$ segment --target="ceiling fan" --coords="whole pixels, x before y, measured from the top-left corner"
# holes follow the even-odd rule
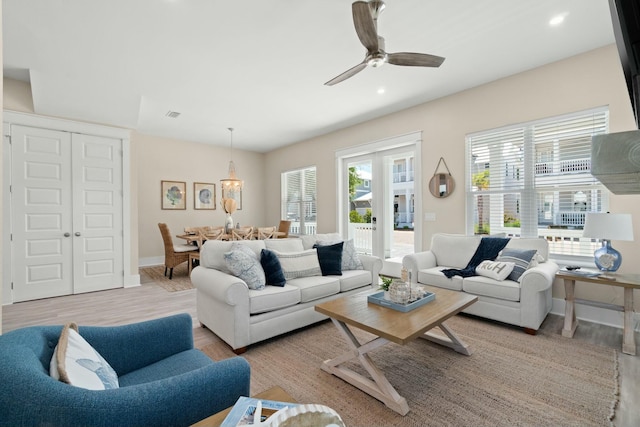
[[[428,54],[405,52],[389,53],[385,52],[385,39],[377,34],[377,20],[380,14],[384,10],[385,6],[383,1],[371,0],[373,1],[357,1],[352,4],[352,14],[357,35],[361,42],[367,50],[365,58],[362,62],[325,83],[325,85],[331,86],[341,82],[353,76],[361,71],[369,65],[373,67],[378,67],[387,62],[394,65],[432,67],[439,67],[446,58]]]

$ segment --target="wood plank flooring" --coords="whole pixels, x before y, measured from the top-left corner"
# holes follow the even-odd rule
[[[149,281],[138,287],[119,289],[31,301],[4,306],[2,312],[4,333],[21,327],[35,325],[54,325],[63,324],[68,321],[74,321],[81,325],[96,325],[103,326],[127,324],[184,312],[189,313],[193,317],[195,347],[200,348],[215,343],[227,345],[212,333],[199,325],[196,312],[196,290],[169,292]],[[632,356],[620,353],[619,358],[620,380],[620,402],[616,411],[615,426],[622,427],[640,426],[640,405],[636,405],[640,392],[640,355]],[[573,339],[586,341],[613,348],[621,352],[622,330],[612,327],[581,321],[577,329]],[[563,316],[549,315],[541,328],[548,331],[560,334],[563,326]]]

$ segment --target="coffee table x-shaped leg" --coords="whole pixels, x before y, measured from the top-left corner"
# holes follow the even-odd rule
[[[400,395],[390,383],[381,369],[376,366],[367,353],[391,342],[385,338],[379,337],[365,343],[360,343],[349,328],[347,324],[334,318],[330,319],[345,338],[350,350],[335,358],[324,361],[321,367],[324,371],[333,374],[382,402],[391,409],[405,416],[410,411],[406,399]],[[420,337],[451,348],[464,355],[471,355],[471,349],[442,322],[436,325],[446,336],[436,334],[430,331],[424,332]],[[357,360],[369,374],[374,381],[346,367],[339,365],[352,360]]]

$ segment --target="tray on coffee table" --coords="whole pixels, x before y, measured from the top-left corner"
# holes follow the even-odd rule
[[[393,309],[399,311],[403,312],[407,312],[412,310],[425,304],[435,299],[435,293],[427,292],[422,298],[407,304],[399,304],[392,301],[384,299],[384,292],[379,292],[369,295],[367,298],[368,302]]]

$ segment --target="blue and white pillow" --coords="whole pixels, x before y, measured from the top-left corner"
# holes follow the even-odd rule
[[[249,249],[253,253],[251,254],[239,249],[224,253],[224,258],[228,268],[233,275],[243,280],[251,290],[260,290],[265,288],[266,280],[264,271],[255,253]]]
[[[522,274],[528,269],[533,259],[537,252],[537,250],[510,249],[508,248],[503,250],[495,261],[502,262],[513,262],[514,266],[513,270],[507,278],[509,280],[520,282]]]
[[[77,331],[77,324],[69,323],[63,328],[57,345],[50,363],[50,375],[54,378],[74,386],[91,390],[119,389],[118,376],[108,363]]]

